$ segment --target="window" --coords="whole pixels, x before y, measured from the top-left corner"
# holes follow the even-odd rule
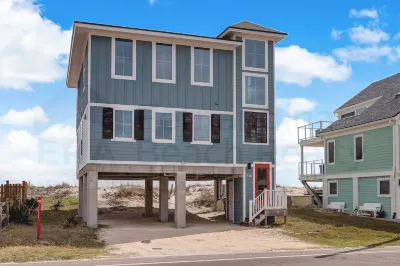
[[[175,50],[176,48],[174,44],[169,44],[153,43],[153,82],[175,83],[176,71],[176,65]]]
[[[211,143],[210,134],[211,136],[211,128],[210,115],[206,115],[194,114],[193,117],[194,117],[193,128],[193,143]]]
[[[168,143],[174,143],[175,141],[175,113],[173,112],[161,112],[153,111],[153,142]]]
[[[191,52],[191,85],[208,86],[213,86],[213,49],[192,47]]]
[[[268,59],[267,52],[267,45],[265,41],[261,41],[255,40],[245,39],[242,51],[242,54],[244,54],[244,58],[242,61],[242,68],[245,70],[253,70],[264,71],[264,72],[268,71],[267,62],[268,62],[267,57]]]
[[[338,182],[336,181],[328,181],[328,196],[338,196]]]
[[[120,39],[112,38],[112,78],[117,79],[121,79],[136,80],[136,42],[132,40]]]
[[[133,139],[133,120],[132,111],[116,110],[115,113],[115,134],[114,139]]]
[[[268,100],[267,91],[268,93],[267,87],[268,83],[267,79],[267,75],[263,74],[249,73],[243,73],[242,76],[243,103],[243,106],[251,107],[266,108],[268,107]]]
[[[354,161],[359,162],[363,161],[363,135],[358,135],[354,136]]]
[[[327,153],[328,164],[331,165],[335,164],[335,141],[333,140],[327,142],[328,148],[328,155]]]
[[[378,178],[377,181],[377,183],[378,197],[390,197],[390,179],[386,178]]]
[[[350,117],[355,116],[355,111],[351,111],[353,112],[346,113],[342,115],[341,114],[341,119]]]
[[[244,111],[243,127],[244,129],[244,140],[243,140],[245,144],[249,144],[268,145],[268,112],[256,112]]]

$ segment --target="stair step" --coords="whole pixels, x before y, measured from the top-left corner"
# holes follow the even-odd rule
[[[261,214],[260,213],[259,218],[255,218],[254,221],[255,221],[254,223],[255,225],[259,225],[261,222],[265,220],[266,216],[265,214]]]

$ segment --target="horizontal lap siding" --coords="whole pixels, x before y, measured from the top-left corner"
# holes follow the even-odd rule
[[[80,133],[80,130],[83,130],[82,147],[83,148],[82,153],[82,158],[80,155],[79,145],[77,143],[78,169],[79,169],[86,165],[89,159],[89,120],[87,119],[83,119],[82,122],[82,128],[79,128],[78,133]],[[79,140],[80,136],[76,139]],[[85,112],[84,115],[87,115]]]
[[[91,102],[98,103],[151,106],[162,107],[228,111],[233,111],[233,51],[228,51],[215,49],[213,54],[214,60],[213,87],[191,85],[191,47],[176,45],[176,84],[158,83],[152,83],[152,42],[136,41],[137,49],[136,53],[137,73],[135,81],[129,80],[120,80],[111,78],[111,45],[112,39],[106,37],[92,36],[91,98]]]
[[[175,143],[152,143],[152,114],[151,110],[144,110],[144,141],[139,140],[135,142],[131,142],[113,141],[102,138],[102,107],[91,107],[91,160],[131,161],[177,162],[200,163],[218,163],[233,164],[232,149],[232,127],[233,119],[231,115],[221,115],[221,136],[220,143],[215,143],[211,145],[205,145],[191,144],[187,142],[183,142],[182,129],[182,112],[176,112],[176,139]]]
[[[392,127],[381,128],[368,131],[339,137],[335,138],[335,165],[327,165],[327,174],[333,174],[351,172],[374,172],[379,171],[392,170],[393,162],[393,134]],[[364,162],[354,162],[354,135],[358,135],[363,133],[364,141]]]
[[[379,177],[364,177],[358,179],[359,181],[359,204],[360,206],[364,204],[365,203],[381,203],[386,217],[391,217],[391,198],[389,197],[378,197],[377,184],[377,178]]]
[[[345,178],[347,179],[329,180],[330,181],[338,181],[338,196],[336,197],[328,197],[328,201],[329,203],[334,202],[345,202],[345,208],[347,213],[351,213],[354,209],[353,202],[353,179],[351,178]]]

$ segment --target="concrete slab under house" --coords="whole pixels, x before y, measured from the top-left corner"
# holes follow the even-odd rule
[[[186,228],[186,182],[191,180],[202,181],[214,180],[216,202],[221,196],[217,189],[223,180],[227,188],[227,197],[226,219],[236,224],[255,225],[273,220],[275,215],[287,215],[286,191],[275,191],[276,136],[275,123],[275,45],[288,34],[249,22],[244,21],[227,27],[218,37],[212,37],[81,22],[74,22],[66,86],[77,89],[77,177],[79,181],[79,213],[89,227],[98,227],[97,204],[97,190],[99,180],[145,180],[145,216],[153,216],[153,181],[159,181],[159,221],[168,223],[168,181],[175,182],[175,208],[174,223],[176,228]]]
[[[298,142],[301,148],[301,161],[299,165],[299,179],[314,198],[316,204],[322,207],[344,205],[344,212],[355,215],[376,216],[388,219],[395,220],[400,219],[400,171],[399,166],[400,156],[399,141],[400,111],[400,74],[396,74],[371,84],[333,112],[338,119],[334,122],[321,121],[310,124],[298,128]],[[319,147],[324,150],[324,158],[314,161],[307,161],[304,157],[304,150],[308,147]],[[321,182],[323,187],[322,197],[316,195],[307,182]]]

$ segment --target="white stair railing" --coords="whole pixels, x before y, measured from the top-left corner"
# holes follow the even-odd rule
[[[257,196],[254,200],[250,200],[249,203],[249,222],[252,222],[255,217],[265,210],[287,209],[287,191],[269,190],[265,189],[264,191]]]

